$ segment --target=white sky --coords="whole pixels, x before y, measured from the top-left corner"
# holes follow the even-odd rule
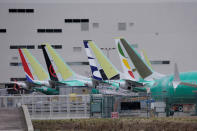
[[[182,2],[187,2],[185,3],[192,2],[197,2],[197,0],[0,0],[0,3],[158,3],[175,2],[177,3]]]

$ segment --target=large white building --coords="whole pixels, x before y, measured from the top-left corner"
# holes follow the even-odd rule
[[[120,62],[116,50],[112,49],[116,46],[113,38],[121,36],[126,38],[130,43],[135,45],[139,50],[144,49],[149,57],[153,62],[153,68],[157,71],[166,74],[173,73],[174,62],[177,62],[179,67],[180,71],[190,71],[197,70],[197,63],[196,59],[197,55],[197,2],[190,0],[120,0],[53,0],[0,0],[0,82],[8,82],[12,78],[24,78],[24,74],[17,48],[26,46],[37,59],[46,67],[42,53],[38,46],[39,45],[44,42],[48,42],[58,48],[57,50],[65,61],[70,62],[72,68],[77,72],[83,75],[86,75],[91,71],[87,65],[77,65],[77,62],[87,62],[87,58],[83,46],[83,40],[94,40],[97,45],[107,54],[114,65],[120,70],[121,70]]]

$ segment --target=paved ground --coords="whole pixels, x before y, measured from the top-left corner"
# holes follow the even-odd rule
[[[24,116],[22,110],[22,108],[13,108],[11,109],[0,109],[0,131],[2,130],[11,131],[24,131],[26,130],[26,126]]]

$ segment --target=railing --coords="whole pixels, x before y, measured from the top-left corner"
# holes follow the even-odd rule
[[[31,118],[32,119],[52,119],[81,118],[89,118],[90,116],[90,96],[88,95],[67,95],[49,96],[45,96],[41,95],[37,96],[38,95],[33,95],[31,96],[0,96],[0,108],[10,108],[19,106],[23,105],[27,105]]]

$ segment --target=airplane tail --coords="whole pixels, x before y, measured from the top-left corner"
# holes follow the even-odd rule
[[[88,41],[89,48],[91,49],[95,56],[98,62],[106,75],[107,79],[110,80],[120,79],[120,75],[118,71],[117,70],[108,59],[103,53],[96,45],[93,41]]]
[[[143,60],[136,50],[129,44],[128,43],[124,38],[117,38],[116,40],[116,44],[119,45],[124,48],[127,53],[129,58],[132,62],[138,72],[141,77],[142,78],[144,79],[152,75],[153,73],[153,72],[150,68]],[[120,53],[123,57],[125,55],[123,55]]]
[[[102,78],[101,73],[100,73],[96,63],[95,59],[92,54],[88,44],[88,41],[86,40],[82,41],[84,42],[84,45],[87,57],[88,57],[89,64],[91,69],[92,75],[92,77],[96,80],[100,80],[98,81],[102,80]]]
[[[25,58],[21,49],[18,49],[20,57],[22,62],[23,68],[25,72],[25,74],[27,81],[32,82],[33,82],[34,79],[29,67],[27,63]]]
[[[150,68],[152,70],[153,70],[152,67],[152,66],[149,59],[148,58],[146,53],[145,50],[142,50],[141,52],[141,56],[146,63]]]
[[[151,63],[147,60],[149,59],[147,58],[144,59],[148,62],[145,62],[143,59],[133,47],[123,38],[117,38],[116,40],[116,44],[118,44],[118,41],[122,48],[123,47],[132,63],[139,74],[140,77],[146,80],[151,80],[160,78],[164,76],[165,75],[156,72],[152,70],[152,69],[148,64],[149,62],[149,64]]]
[[[36,58],[32,56],[30,52],[26,49],[19,49],[19,52],[23,66],[24,70],[26,74],[27,80],[31,82],[35,79],[41,81],[49,80],[49,76],[48,75],[44,69],[39,63],[36,59]],[[31,71],[26,60],[30,63],[29,64],[31,67],[33,73],[31,73]],[[23,54],[24,52],[24,56]]]
[[[52,81],[57,81],[55,82],[59,81],[58,78],[58,77],[55,71],[50,59],[45,48],[46,45],[41,45],[41,46],[45,60],[47,67],[50,78]]]
[[[60,73],[61,77],[61,79],[66,80],[73,79],[71,78],[76,78],[78,75],[75,74],[72,70],[64,61],[54,49],[48,44],[46,44],[45,48],[48,52],[50,56],[53,60],[54,63],[57,68],[57,73]]]
[[[140,77],[138,73],[136,71],[135,67],[132,63],[128,57],[128,55],[124,48],[122,47],[120,43],[120,39],[115,39],[115,41],[117,49],[120,59],[123,70],[123,73],[126,79],[131,80],[136,79],[134,80],[139,80],[139,76]]]

